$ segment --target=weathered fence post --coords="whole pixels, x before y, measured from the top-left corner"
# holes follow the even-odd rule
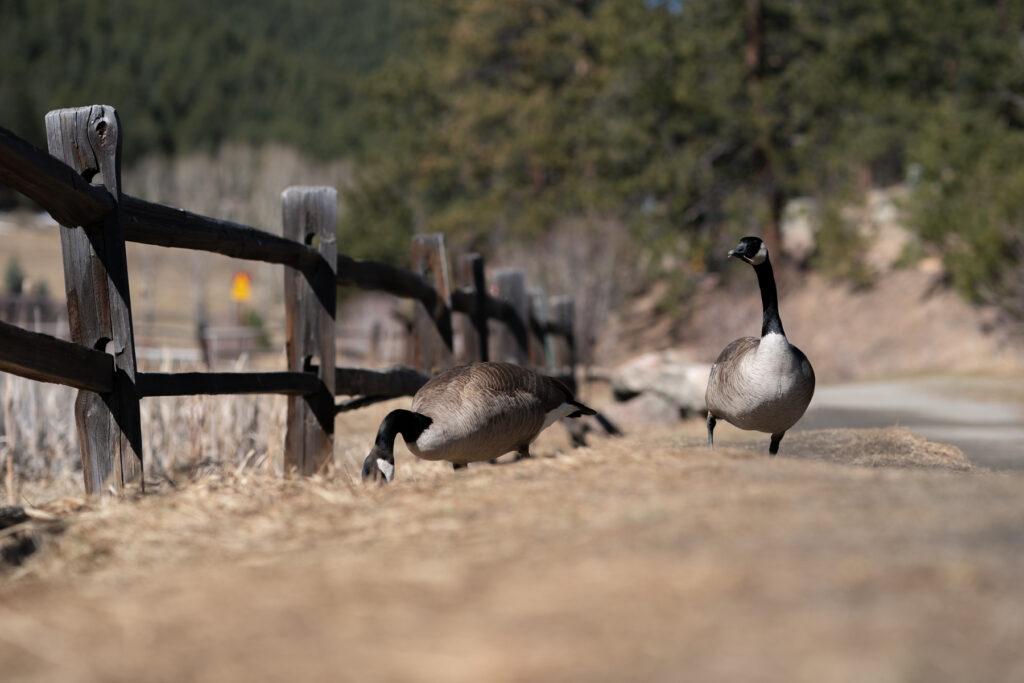
[[[412,270],[426,279],[437,293],[437,299],[428,307],[422,302],[415,304],[414,327],[410,364],[430,374],[449,367],[453,364],[453,357],[450,280],[443,233],[415,235],[413,239],[412,252]]]
[[[337,285],[337,258],[336,237],[337,191],[330,187],[291,187],[282,192],[283,226],[284,236],[310,246],[318,237],[320,258],[315,266],[303,271],[285,268],[285,290],[287,350],[289,371],[310,372],[315,366],[320,382],[320,388],[314,395],[289,396],[284,459],[285,472],[309,475],[322,471],[333,459],[335,408],[335,328]]]
[[[517,269],[502,269],[495,272],[494,279],[498,297],[511,305],[524,327],[526,334],[520,339],[509,329],[508,325],[500,325],[495,336],[495,346],[493,356],[495,360],[524,365],[528,364],[529,304],[526,289],[524,271]]]
[[[552,374],[559,377],[574,391],[576,390],[576,349],[574,328],[575,320],[574,298],[565,295],[552,297],[550,301],[550,320],[565,334],[559,334],[552,340],[553,352],[553,361]]]
[[[116,206],[104,217],[87,226],[62,225],[61,234],[68,312],[72,339],[79,344],[111,354],[114,360],[115,375],[112,393],[101,395],[86,391],[79,391],[75,406],[86,491],[90,494],[123,489],[127,485],[143,485],[142,445],[139,400],[135,385],[136,362],[127,265],[120,201],[121,128],[117,112],[106,104],[50,111],[45,118],[49,152],[81,174],[85,180],[104,187],[114,199]]]
[[[568,296],[556,296],[551,298],[549,315],[553,325],[560,331],[556,334],[549,335],[552,343],[553,361],[550,373],[567,385],[574,394],[578,392],[576,373],[575,308],[573,298]],[[563,423],[569,433],[570,439],[574,447],[586,446],[586,435],[591,429],[585,420],[572,420],[562,419]],[[598,419],[608,433],[620,433],[615,426],[599,414]]]
[[[457,273],[457,286],[473,294],[473,310],[471,315],[459,317],[459,330],[462,341],[462,351],[459,361],[465,363],[476,361],[487,361],[489,357],[488,347],[489,335],[487,312],[487,297],[484,257],[474,252],[460,256]]]
[[[530,362],[533,367],[548,372],[553,366],[552,347],[547,328],[548,324],[548,302],[546,294],[543,288],[530,288],[529,293],[530,327]]]

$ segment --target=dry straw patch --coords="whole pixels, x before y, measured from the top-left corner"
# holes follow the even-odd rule
[[[856,466],[877,467],[942,468],[957,470],[971,470],[971,465],[960,449],[951,445],[932,442],[903,428],[886,428],[882,429],[836,429],[795,432],[782,442],[787,456]]]
[[[329,525],[334,533],[380,535],[367,529],[367,515],[376,519],[396,496],[425,494],[427,499],[416,503],[422,513],[435,507],[437,495],[445,506],[453,486],[464,485],[446,464],[419,461],[398,445],[396,484],[380,489],[363,485],[356,474],[374,433],[366,429],[340,435],[335,465],[327,475],[304,479],[281,478],[266,463],[248,458],[236,465],[204,461],[175,481],[165,477],[150,479],[146,495],[121,500],[67,496],[28,508],[27,529],[37,529],[36,540],[48,550],[16,573],[14,577],[55,575],[106,570],[115,557],[118,571],[144,570],[154,563],[186,561],[211,553],[241,555],[267,547],[274,554],[287,553],[295,539],[305,544],[305,535]],[[672,431],[649,432],[645,437],[598,441],[599,446],[574,451],[566,449],[564,436],[555,431],[542,437],[536,463],[476,466],[468,484],[477,498],[487,498],[487,487],[499,489],[523,483],[550,485],[549,479],[571,478],[572,496],[600,496],[609,467],[646,471],[633,486],[639,491],[651,485],[644,480],[658,480],[661,466],[682,464],[719,469],[747,461],[761,465],[763,444],[745,435],[733,448],[721,447],[712,453]],[[787,458],[869,467],[932,468],[961,471],[971,467],[958,448],[928,441],[901,428],[875,430],[820,430],[794,433],[785,445]],[[366,428],[375,422],[375,416],[352,421]],[[393,529],[404,536],[413,520]],[[327,509],[333,522],[328,525],[323,511]],[[378,407],[373,413],[384,413],[389,407]]]
[[[876,680],[1010,680],[1023,670],[1024,477],[965,471],[960,454],[900,431],[793,433],[785,443],[795,457],[767,458],[751,442],[710,452],[694,445],[698,437],[668,431],[594,442],[593,448],[565,451],[557,433],[539,447],[535,460],[506,466],[476,466],[462,473],[400,455],[397,482],[387,488],[363,487],[350,466],[371,430],[344,447],[335,473],[308,481],[282,480],[266,472],[222,469],[140,500],[91,502],[61,517],[66,528],[25,565],[6,576],[0,591],[0,666],[9,680],[278,680],[354,678],[419,680],[658,679],[801,681]],[[901,454],[883,467],[876,453]],[[828,462],[807,460],[816,448]]]

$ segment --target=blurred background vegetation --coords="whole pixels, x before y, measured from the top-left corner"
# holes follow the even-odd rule
[[[879,187],[905,185],[909,223],[918,238],[908,260],[930,249],[940,253],[951,281],[967,298],[1013,308],[1024,302],[1024,2],[1018,0],[240,0],[160,2],[140,0],[0,0],[0,124],[42,145],[42,114],[54,107],[102,102],[117,106],[125,123],[127,165],[198,154],[216,155],[233,145],[288,147],[315,164],[345,163],[344,248],[356,255],[404,261],[413,231],[445,231],[452,241],[488,252],[500,244],[549,239],[560,230],[626,233],[647,273],[686,266],[697,274],[720,267],[722,246],[751,231],[776,239],[788,200],[812,196],[823,209],[818,246],[807,264],[855,280],[863,279],[856,231],[844,224],[840,207]]]

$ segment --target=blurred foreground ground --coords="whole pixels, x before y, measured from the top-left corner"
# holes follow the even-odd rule
[[[783,443],[784,457],[768,459],[762,442],[723,426],[714,453],[701,447],[703,426],[694,421],[679,429],[646,432],[567,452],[561,432],[545,436],[534,460],[510,465],[474,466],[462,474],[400,454],[396,483],[384,488],[363,487],[351,477],[362,450],[356,434],[339,442],[340,470],[328,478],[298,483],[244,471],[216,474],[135,502],[55,501],[33,523],[42,548],[23,565],[0,572],[0,670],[5,681],[368,680],[469,681],[559,680],[919,681],[1020,680],[1024,672],[1024,475],[972,469],[957,448],[932,444],[899,429],[794,432]]]

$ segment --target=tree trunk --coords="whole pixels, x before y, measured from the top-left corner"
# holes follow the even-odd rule
[[[767,220],[764,226],[763,237],[773,251],[776,262],[780,262],[783,256],[781,245],[781,225],[785,196],[778,182],[775,157],[771,139],[771,124],[765,108],[762,82],[764,71],[764,13],[763,0],[746,0],[745,23],[745,60],[748,95],[750,99],[752,114],[757,132],[754,153],[755,164],[767,210]]]

